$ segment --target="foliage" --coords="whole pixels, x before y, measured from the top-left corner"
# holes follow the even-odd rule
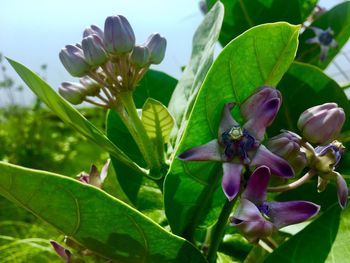
[[[48,108],[37,102],[34,108],[13,105],[0,110],[0,195],[32,213],[28,214],[0,198],[1,211],[8,211],[0,215],[0,246],[2,262],[18,261],[53,262],[58,259],[47,240],[53,239],[66,248],[55,246],[56,253],[68,262],[340,262],[347,253],[349,211],[347,207],[350,160],[343,147],[349,147],[350,103],[341,86],[323,72],[349,38],[349,2],[343,3],[328,11],[319,8],[314,0],[283,1],[277,0],[248,2],[206,0],[207,12],[193,38],[192,55],[179,81],[161,71],[149,70],[150,64],[158,64],[164,57],[166,39],[153,33],[142,46],[135,44],[135,34],[124,16],[107,17],[104,31],[94,25],[85,30],[82,45],[67,45],[60,53],[61,62],[72,75],[80,77],[80,83],[63,82],[58,94],[45,80],[17,61],[7,60],[28,86]],[[9,89],[16,87],[3,69],[3,81],[0,86]],[[74,108],[71,104],[83,101],[104,108]],[[214,60],[214,46],[218,40],[224,47]],[[109,155],[111,162],[101,169]],[[121,42],[111,37],[117,33]],[[97,164],[86,173],[92,163]]]

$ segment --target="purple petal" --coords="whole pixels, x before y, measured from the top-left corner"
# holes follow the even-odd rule
[[[314,37],[306,40],[306,43],[309,44],[319,43],[319,40],[317,36]]]
[[[224,133],[226,130],[230,129],[234,126],[239,125],[233,118],[230,111],[235,105],[235,103],[226,103],[223,108],[222,113],[221,120],[218,133],[219,133],[218,136],[220,138],[223,132]]]
[[[271,221],[278,229],[288,225],[295,224],[305,221],[310,218],[317,214],[320,208],[321,207],[311,202],[303,201],[289,201],[287,202],[272,202],[268,203],[269,211],[267,215],[270,217]]]
[[[108,159],[104,165],[101,171],[100,176],[100,180],[102,184],[106,178],[108,174],[108,171],[110,163],[110,159]]]
[[[346,207],[348,196],[348,188],[346,182],[342,176],[339,173],[335,172],[336,174],[336,183],[338,196],[338,200],[340,205],[343,209]]]
[[[324,30],[319,28],[310,26],[309,29],[313,30],[316,35],[318,36],[323,33],[324,33]]]
[[[256,166],[263,166],[263,165],[267,166],[270,170],[272,174],[279,176],[286,177],[290,177],[294,176],[294,171],[287,161],[269,151],[265,146],[261,145],[260,145],[251,163],[251,165]]]
[[[270,236],[275,228],[273,224],[262,217],[261,213],[258,209],[253,203],[246,199],[241,199],[240,204],[237,208],[234,214],[230,219],[231,225],[236,227],[248,240],[248,241],[252,243],[256,243],[261,237]]]
[[[321,49],[320,60],[321,62],[325,61],[328,55],[328,53],[329,47],[327,46],[321,45]]]
[[[184,161],[222,161],[222,159],[220,151],[220,147],[217,140],[215,139],[206,144],[186,150],[179,155],[178,154],[177,158]]]
[[[225,162],[224,164],[223,162],[223,173],[222,184],[222,188],[226,196],[230,201],[235,198],[240,189],[241,174],[243,166],[241,164],[237,164]]]
[[[243,194],[242,193],[242,198],[247,199],[254,203],[254,204],[259,205],[263,203],[266,199],[266,192],[269,180],[270,175],[270,171],[268,167],[266,166],[260,166],[254,171],[250,177],[246,188]]]
[[[57,243],[56,241],[52,240],[50,242],[52,246],[56,252],[61,258],[65,259],[66,262],[70,262],[71,256],[71,252],[63,247],[63,246]]]
[[[335,49],[339,47],[337,42],[334,38],[330,44],[330,47],[335,48]]]

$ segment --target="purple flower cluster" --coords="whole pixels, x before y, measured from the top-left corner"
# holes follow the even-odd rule
[[[79,104],[84,101],[91,102],[89,96],[99,98],[104,106],[110,106],[112,98],[119,92],[133,90],[151,64],[160,64],[165,55],[166,45],[166,39],[156,33],[150,35],[144,44],[136,45],[135,34],[128,20],[122,15],[106,17],[104,31],[94,24],[83,32],[83,37],[82,42],[74,45],[67,45],[60,52],[59,57],[63,65],[72,76],[82,78],[80,83],[64,82],[58,92],[68,101],[73,104]],[[100,92],[105,86],[108,89],[103,91],[107,98],[101,97]]]
[[[185,161],[213,161],[222,162],[223,171],[222,186],[223,191],[230,202],[240,196],[240,203],[231,218],[231,225],[236,227],[250,242],[255,243],[261,238],[269,236],[272,232],[285,226],[302,222],[316,215],[320,208],[317,204],[300,200],[284,202],[267,201],[266,193],[270,190],[268,186],[271,175],[287,180],[299,173],[307,166],[310,170],[305,176],[286,186],[275,187],[275,192],[288,190],[300,185],[299,181],[304,183],[312,175],[317,175],[319,179],[319,191],[323,190],[330,178],[335,178],[338,189],[338,195],[340,206],[345,207],[348,194],[348,189],[345,181],[339,173],[335,172],[335,168],[339,162],[344,150],[342,144],[334,140],[338,135],[345,120],[345,112],[334,103],[330,103],[313,107],[301,114],[298,125],[302,133],[302,137],[295,133],[283,130],[281,134],[268,140],[266,148],[262,143],[266,128],[273,122],[283,100],[278,90],[264,86],[244,102],[240,107],[241,114],[246,121],[243,126],[236,122],[229,111],[236,105],[232,103],[225,104],[223,110],[217,138],[205,144],[187,150],[178,155],[179,159]],[[308,141],[322,145],[315,148]],[[250,169],[254,172],[249,176]],[[248,181],[244,182],[248,176]]]

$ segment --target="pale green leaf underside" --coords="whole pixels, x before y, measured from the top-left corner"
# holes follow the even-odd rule
[[[169,136],[174,124],[174,119],[170,114],[167,109],[163,104],[156,100],[149,98],[145,103],[142,110],[142,115],[141,119],[144,126],[148,135],[152,139],[156,138],[163,141],[163,143],[167,143]]]
[[[205,262],[200,252],[187,241],[168,232],[140,213],[117,199],[96,188],[73,179],[47,172],[23,168],[6,163],[0,161],[0,194],[17,204],[25,208],[60,231],[74,239],[87,248],[107,258],[120,262],[130,263],[139,262],[185,262],[188,258],[189,262]]]

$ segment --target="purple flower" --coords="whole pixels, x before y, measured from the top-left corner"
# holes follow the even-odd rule
[[[273,174],[284,177],[292,177],[294,174],[293,168],[283,159],[269,151],[266,147],[260,144],[260,140],[263,138],[266,127],[272,123],[278,111],[281,104],[281,95],[278,90],[268,87],[262,87],[259,91],[247,99],[241,106],[241,111],[243,116],[247,121],[242,127],[234,120],[230,112],[234,105],[233,103],[228,103],[224,106],[218,134],[218,138],[211,141],[206,144],[186,150],[177,157],[181,160],[188,161],[218,161],[223,162],[223,172],[222,187],[225,194],[230,201],[239,193],[243,165],[259,166],[264,165],[268,166]]]
[[[328,54],[329,48],[337,48],[338,44],[334,38],[334,33],[331,28],[326,29],[328,30],[323,30],[319,28],[315,27],[308,27],[314,32],[316,36],[307,40],[306,43],[311,44],[315,43],[320,45],[321,51],[320,57],[320,61],[322,62],[326,59]]]
[[[67,249],[65,248],[61,245],[56,242],[57,241],[51,240],[50,242],[52,246],[57,254],[58,255],[63,259],[64,259],[66,263],[67,263],[71,262],[72,256],[71,252]]]
[[[270,169],[266,166],[260,166],[254,171],[249,180],[246,188],[241,197],[240,204],[237,208],[234,214],[230,219],[231,225],[236,227],[247,239],[250,243],[257,243],[260,238],[269,236],[276,230],[289,225],[302,222],[316,215],[320,208],[318,205],[306,201],[270,202],[266,201],[266,192],[270,175]]]
[[[89,173],[84,173],[86,172],[81,173],[78,179],[80,181],[84,183],[89,184],[95,186],[99,188],[102,188],[103,183],[107,176],[109,166],[110,162],[110,159],[108,159],[106,163],[104,165],[100,173],[95,165],[93,165],[91,166],[90,171]]]
[[[335,169],[339,162],[344,152],[345,148],[340,142],[335,141],[325,146],[319,146],[315,148],[316,157],[312,167],[316,170],[318,177],[318,191],[323,191],[326,187],[330,179],[336,179],[336,184],[339,204],[343,209],[346,207],[348,196],[348,188],[345,180]]]

